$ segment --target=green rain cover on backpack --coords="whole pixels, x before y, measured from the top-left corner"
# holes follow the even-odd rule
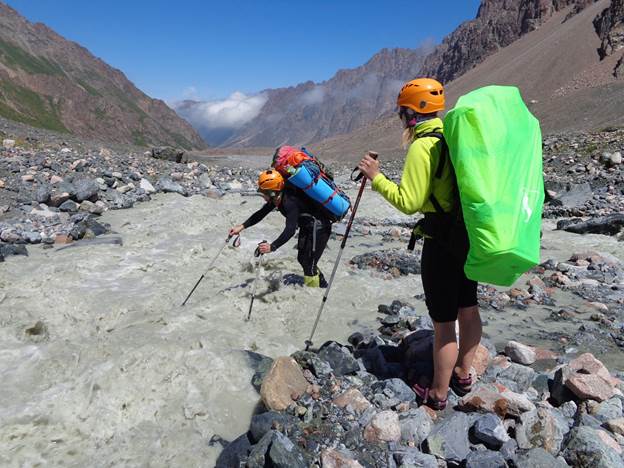
[[[528,110],[517,88],[506,86],[488,86],[471,92],[461,97],[454,108],[444,118],[444,132],[456,176],[464,219],[471,244],[464,269],[469,279],[508,287],[522,274],[539,263],[541,218],[544,193],[542,166],[542,143],[539,122]]]

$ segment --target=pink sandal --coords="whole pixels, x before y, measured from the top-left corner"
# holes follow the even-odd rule
[[[415,392],[417,401],[419,405],[423,405],[423,404],[436,411],[441,411],[445,409],[447,405],[447,399],[441,400],[437,400],[429,396],[430,388],[428,387],[422,387],[416,383],[414,383],[411,388]]]

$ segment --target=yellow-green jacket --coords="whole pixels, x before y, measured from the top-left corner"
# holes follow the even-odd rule
[[[416,138],[409,148],[406,156],[400,183],[396,184],[380,173],[373,179],[372,184],[373,189],[378,192],[390,203],[399,210],[406,214],[437,212],[430,199],[432,193],[445,212],[450,212],[453,206],[454,194],[454,184],[450,161],[446,161],[440,178],[435,177],[442,148],[442,144],[438,138],[432,137]],[[442,119],[435,118],[422,122],[414,128],[416,136],[434,132],[442,133],[443,129]]]

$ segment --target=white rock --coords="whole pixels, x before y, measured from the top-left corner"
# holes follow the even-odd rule
[[[615,165],[618,165],[622,163],[622,157],[621,152],[618,151],[611,154],[610,159],[611,163]]]
[[[8,149],[10,148],[14,148],[16,143],[15,140],[9,139],[3,139],[2,146],[3,144],[3,147]]]
[[[73,151],[69,148],[62,148],[60,151],[60,152],[66,154],[66,153],[70,153]]]
[[[505,354],[510,357],[513,362],[519,363],[524,365],[528,365],[533,364],[536,360],[536,354],[534,348],[515,341],[509,341],[505,348]]]
[[[156,189],[153,186],[147,179],[143,178],[140,181],[140,188],[142,188],[147,194],[156,193]]]

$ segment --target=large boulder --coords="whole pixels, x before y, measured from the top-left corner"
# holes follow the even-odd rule
[[[261,386],[260,392],[263,402],[267,408],[278,411],[285,410],[305,392],[308,386],[308,382],[305,378],[301,369],[295,360],[290,357],[279,357],[273,363]]]
[[[156,159],[169,161],[179,163],[183,162],[184,152],[185,151],[170,147],[154,147],[151,151],[151,156]]]

